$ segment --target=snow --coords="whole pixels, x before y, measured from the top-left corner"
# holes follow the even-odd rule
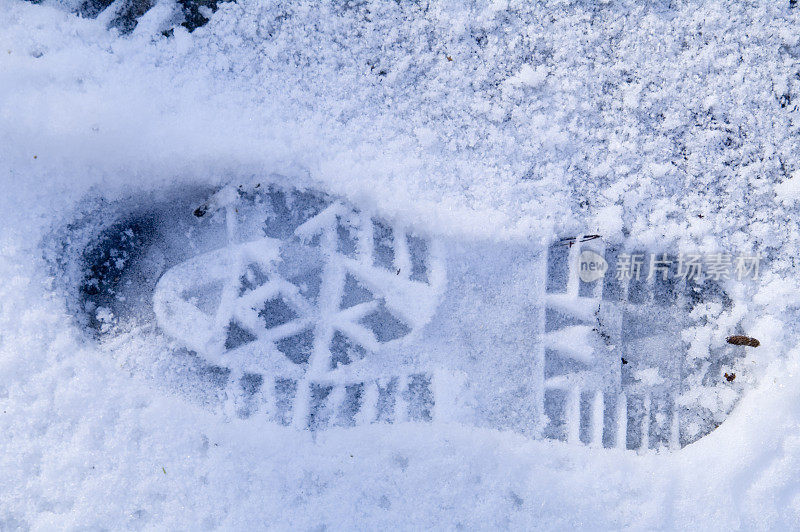
[[[791,205],[800,200],[800,172],[796,171],[784,181],[776,185],[775,188],[777,199],[782,203]]]
[[[798,184],[798,9],[785,2],[522,2],[434,5],[374,1],[363,6],[245,0],[224,4],[207,25],[191,33],[178,27],[170,39],[160,34],[169,2],[161,2],[132,36],[120,36],[97,21],[76,18],[61,3],[0,0],[0,212],[0,529],[105,528],[403,528],[737,528],[782,529],[800,527],[800,351],[798,345]],[[211,185],[275,174],[301,176],[395,220],[461,239],[528,239],[593,230],[621,234],[649,246],[762,254],[760,279],[734,289],[737,318],[762,344],[753,354],[750,387],[719,429],[677,453],[637,453],[528,439],[510,431],[453,424],[366,426],[312,433],[218,415],[153,386],[137,366],[135,345],[99,347],[80,331],[42,254],[42,240],[70,217],[89,193],[111,200],[172,185]],[[719,330],[686,331],[702,350],[723,340]],[[99,307],[104,323],[114,317]]]
[[[533,87],[541,85],[547,77],[546,69],[540,66],[540,67],[535,68],[525,63],[518,72],[506,81],[509,85],[521,85]]]

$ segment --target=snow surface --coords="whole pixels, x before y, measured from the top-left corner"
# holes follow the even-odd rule
[[[498,528],[797,528],[800,524],[800,352],[796,327],[800,294],[795,266],[799,245],[797,201],[800,14],[786,2],[568,2],[423,5],[391,2],[286,5],[250,0],[223,5],[207,25],[191,33],[177,28],[171,38],[161,36],[157,11],[128,38],[106,30],[102,20],[79,20],[60,4],[0,0],[0,210],[0,524],[0,529],[107,528]],[[154,389],[124,366],[125,345],[110,357],[79,332],[42,256],[41,241],[89,192],[110,199],[179,182],[208,185],[273,173],[303,175],[333,193],[444,235],[538,238],[578,231],[624,232],[648,246],[761,253],[766,259],[760,282],[739,288],[735,299],[750,302],[742,324],[762,345],[753,352],[753,385],[721,428],[677,453],[644,455],[530,440],[512,433],[442,424],[356,427],[314,434],[221,417]]]

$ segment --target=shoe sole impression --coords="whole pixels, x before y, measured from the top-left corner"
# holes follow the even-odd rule
[[[208,190],[174,191],[111,203],[94,201],[85,214],[55,233],[48,248],[79,325],[104,347],[124,358],[123,366],[171,390],[229,415],[310,430],[377,423],[454,422],[513,430],[532,437],[628,449],[678,449],[709,433],[723,421],[743,392],[743,383],[725,380],[723,373],[741,372],[746,347],[699,341],[697,332],[715,322],[729,334],[741,332],[730,314],[732,303],[720,282],[707,279],[699,285],[674,274],[676,260],[665,274],[621,280],[615,273],[622,258],[634,253],[624,242],[607,242],[595,234],[555,240],[548,246],[531,241],[503,242],[438,238],[418,227],[392,221],[319,191],[287,185],[266,182]],[[581,274],[587,252],[604,264],[604,273],[590,278]]]

